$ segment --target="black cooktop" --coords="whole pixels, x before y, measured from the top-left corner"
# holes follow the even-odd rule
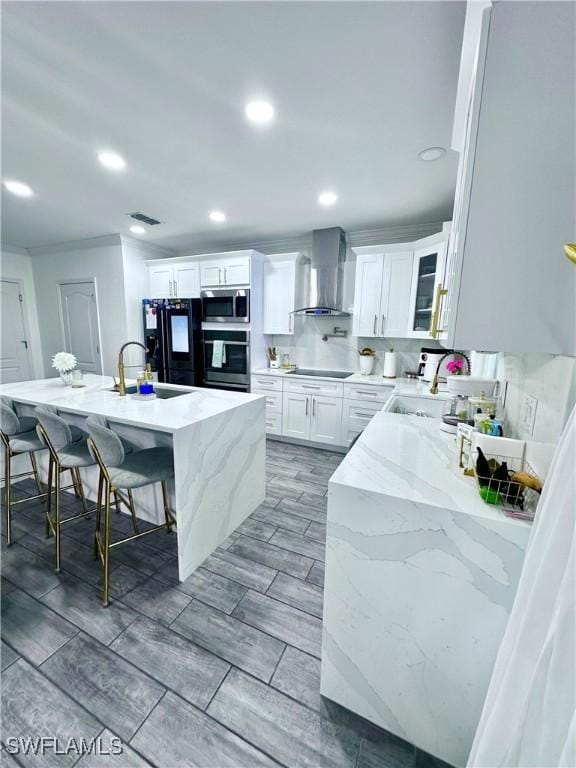
[[[319,377],[340,378],[345,379],[352,375],[352,372],[334,371],[297,368],[289,372],[296,375],[315,376]]]

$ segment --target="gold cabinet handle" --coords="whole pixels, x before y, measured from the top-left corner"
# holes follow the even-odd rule
[[[439,283],[436,290],[435,303],[434,309],[432,315],[430,331],[430,336],[434,339],[438,338],[439,332],[438,324],[441,302],[443,296],[447,295],[448,291]]]

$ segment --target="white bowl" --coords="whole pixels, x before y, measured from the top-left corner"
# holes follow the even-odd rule
[[[497,379],[465,375],[448,375],[446,378],[448,392],[455,395],[461,395],[470,397],[479,396],[483,393],[487,397],[492,397],[497,383]]]

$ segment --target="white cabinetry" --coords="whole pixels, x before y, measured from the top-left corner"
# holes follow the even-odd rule
[[[384,319],[381,326],[383,335],[389,337],[404,337],[407,333],[409,317],[409,308],[407,299],[410,295],[413,264],[413,255],[412,250],[386,253],[384,261],[384,267],[381,308],[381,313]]]
[[[338,445],[342,443],[341,435],[342,423],[342,406],[343,402],[341,398],[311,395],[310,398],[311,402],[310,415],[310,440],[321,443]]]
[[[575,112],[573,46],[576,6],[572,3],[521,3],[502,0],[484,11],[474,37],[470,33],[474,3],[468,6],[464,43],[474,55],[474,67],[461,68],[457,117],[460,153],[454,219],[446,277],[447,295],[439,339],[447,346],[457,348],[575,355],[576,349],[574,314],[575,268],[564,256],[563,244],[574,239],[576,211],[574,174],[575,160]]]
[[[382,290],[384,253],[357,253],[353,325],[353,335],[358,336],[371,337],[380,335],[380,322],[382,315]]]
[[[266,399],[266,429],[268,434],[334,446],[349,446],[354,438],[366,427],[375,413],[381,410],[394,390],[394,385],[348,382],[317,378],[293,377],[289,374],[257,373],[252,376],[252,393],[264,395]]]
[[[341,445],[342,398],[287,391],[283,396],[282,432],[284,436],[327,444]]]
[[[368,337],[409,337],[426,338],[431,336],[431,324],[437,288],[444,276],[446,246],[449,229],[449,224],[442,232],[412,243],[362,247],[354,249],[357,257],[353,325],[353,335]]]
[[[200,276],[198,263],[190,262],[167,262],[160,264],[156,263],[148,265],[149,298],[200,298]]]
[[[200,262],[200,282],[202,287],[246,286],[250,285],[250,256],[227,256],[223,254],[222,257]]]
[[[148,267],[149,298],[169,298],[173,296],[173,269],[172,264],[166,264],[164,265],[151,265]]]
[[[418,249],[414,252],[411,286],[409,316],[410,320],[408,334],[415,338],[435,338],[438,333],[438,320],[444,292],[443,284],[446,259],[447,243],[445,239],[440,241]]]
[[[292,312],[296,309],[295,305],[296,291],[296,261],[297,253],[291,258],[282,258],[266,261],[263,267],[263,334],[294,334],[294,328]]]

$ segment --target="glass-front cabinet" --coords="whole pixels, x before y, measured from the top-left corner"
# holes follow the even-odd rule
[[[410,317],[408,335],[415,338],[433,338],[437,336],[441,306],[445,293],[443,284],[446,261],[447,241],[441,241],[424,248],[414,251],[412,282],[410,302]]]

